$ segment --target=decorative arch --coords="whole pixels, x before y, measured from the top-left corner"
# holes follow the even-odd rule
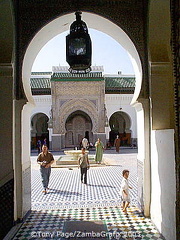
[[[65,135],[65,147],[76,147],[81,148],[81,144],[83,137],[85,137],[89,140],[88,141],[92,142],[93,137],[92,128],[92,122],[90,117],[84,111],[80,110],[76,111],[73,112],[73,113],[69,115],[65,123],[66,132]]]
[[[70,100],[64,103],[60,109],[61,110],[59,110],[61,114],[59,114],[60,128],[59,130],[61,134],[64,134],[66,132],[65,125],[66,122],[70,114],[71,114],[76,111],[80,110],[86,113],[90,118],[92,122],[92,132],[94,132],[94,133],[98,131],[98,125],[97,120],[98,114],[97,110],[90,101],[86,100],[81,100],[77,99],[79,100]]]
[[[116,137],[118,135],[120,136],[122,145],[131,145],[131,120],[130,116],[126,113],[122,111],[117,111],[112,114],[109,120],[109,123],[111,131],[110,130],[109,136],[109,140],[111,144],[113,144]]]
[[[49,117],[47,113],[45,112],[47,111],[36,111],[38,112],[34,112],[31,116],[31,120],[38,114],[46,115],[49,120]]]
[[[32,95],[30,86],[30,82],[31,70],[35,59],[39,52],[46,43],[54,37],[59,34],[63,32],[68,30],[70,25],[74,20],[74,12],[72,13],[63,15],[55,19],[54,19],[42,28],[37,33],[31,41],[26,49],[22,63],[22,79],[23,89],[27,99],[28,104],[26,104],[26,108],[22,115],[24,119],[22,129],[23,127],[22,137],[21,144],[22,142],[23,159],[28,159],[29,155],[28,145],[23,143],[25,139],[30,139],[30,130],[25,126],[27,126],[26,122],[30,120],[31,109],[34,107],[34,101]],[[111,21],[106,18],[94,13],[87,12],[83,12],[83,19],[87,24],[89,28],[95,29],[107,34],[117,41],[123,48],[127,50],[131,59],[135,74],[136,80],[136,85],[133,99],[132,103],[137,105],[142,83],[142,69],[141,60],[138,52],[133,42],[127,34],[117,25]],[[69,113],[67,112],[64,116],[63,122],[65,122],[69,114],[76,109],[74,107],[70,108],[69,106]],[[94,116],[92,112],[85,106],[84,107],[83,111],[84,111],[94,119],[92,116]],[[96,120],[94,120],[93,125],[93,131],[96,132],[98,128]],[[144,111],[142,107],[140,102],[137,107],[141,107],[141,111]],[[21,214],[22,211],[18,210],[16,214]],[[19,209],[23,208],[17,203]],[[142,153],[144,152],[144,147],[142,147]],[[147,200],[147,210],[149,205]],[[141,138],[143,142],[144,142],[144,138]],[[148,210],[146,214],[148,216]],[[143,160],[144,155],[142,154]],[[142,122],[144,119],[142,117]]]

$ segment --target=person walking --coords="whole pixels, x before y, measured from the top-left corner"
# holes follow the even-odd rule
[[[116,147],[116,152],[119,153],[121,140],[120,139],[118,135],[117,136],[114,142],[114,146]]]
[[[48,189],[49,180],[51,172],[51,165],[52,165],[54,161],[54,156],[53,158],[52,152],[51,154],[48,150],[48,147],[45,145],[43,145],[42,148],[42,152],[38,155],[37,162],[39,165],[40,163],[40,169],[42,180],[42,182],[44,190],[43,189],[44,194],[46,194]]]
[[[42,149],[41,150],[42,143],[41,145],[41,140],[38,140],[37,142],[38,154],[40,153]]]
[[[128,180],[129,174],[129,170],[123,170],[122,174],[123,176],[123,178],[121,184],[121,191],[120,189],[121,198],[123,205],[122,203],[123,212],[126,213],[127,213],[127,207],[129,206],[130,202],[130,198],[129,189],[131,189],[133,188],[129,186]]]
[[[104,146],[99,137],[97,141],[95,144],[96,151],[95,158],[96,163],[100,164],[101,163],[103,154]]]
[[[81,177],[81,182],[85,184],[87,184],[87,170],[88,170],[90,166],[88,156],[87,152],[86,154],[86,149],[84,148],[82,148],[82,152],[79,157],[78,160],[78,167],[80,167]],[[84,182],[83,180],[84,177]]]
[[[43,142],[44,143],[42,144],[47,146],[47,140],[48,139],[44,138]]]

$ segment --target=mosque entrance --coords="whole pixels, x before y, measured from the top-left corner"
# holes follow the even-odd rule
[[[90,118],[85,112],[78,110],[69,115],[69,116],[67,119],[65,126],[66,130],[65,139],[65,147],[75,147],[80,148],[80,143],[81,145],[82,138],[86,136],[87,140],[88,139],[91,143],[93,138],[92,127],[92,122]]]

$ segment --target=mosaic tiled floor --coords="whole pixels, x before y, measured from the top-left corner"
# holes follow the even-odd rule
[[[36,167],[32,168],[32,212],[23,224],[13,240],[44,239],[57,239],[61,240],[66,239],[87,239],[105,239],[105,236],[111,239],[123,240],[124,239],[135,239],[158,240],[163,239],[149,219],[145,218],[136,206],[137,202],[137,169],[135,157],[128,161],[118,161],[117,156],[108,156],[115,159],[114,166],[102,167],[96,167],[88,169],[88,185],[82,184],[80,180],[80,170],[76,168],[72,170],[64,169],[52,169],[49,188],[50,187],[49,193],[45,195],[42,192],[41,176],[39,171]],[[82,232],[63,233],[63,226],[66,221],[80,221],[104,221],[109,232],[100,232],[97,238],[91,231],[87,238],[82,237],[86,236],[82,228]],[[121,175],[123,168],[128,168],[130,172],[129,182],[133,189],[131,192],[131,204],[127,215],[122,212],[119,193],[119,189],[122,177]]]
[[[80,180],[80,170],[76,168],[72,170],[64,169],[52,169],[49,187],[50,187],[49,193],[45,195],[42,194],[42,189],[41,178],[39,170],[33,169],[32,172],[33,179],[32,186],[32,210],[45,209],[55,209],[71,207],[86,207],[101,206],[105,206],[120,205],[120,197],[119,193],[122,176],[121,177],[122,167],[120,166],[113,166],[111,167],[96,167],[88,169],[88,185],[82,184]],[[133,187],[131,194],[132,204],[136,205],[137,188],[136,186],[137,180],[137,176],[134,168],[131,172],[130,183]]]
[[[71,220],[76,221],[83,221],[104,220],[107,226],[108,232],[109,233],[101,232],[100,231],[98,239],[103,239],[105,235],[109,237],[109,239],[123,240],[124,239],[142,239],[151,240],[153,239],[158,240],[163,239],[153,225],[149,219],[143,217],[143,216],[136,207],[132,207],[128,209],[128,214],[126,215],[123,213],[120,207],[96,207],[94,208],[78,208],[70,209],[48,210],[34,210],[27,219],[17,234],[13,239],[15,240],[36,239],[69,239],[68,237],[73,234],[78,235],[83,237],[83,228],[81,232],[63,233],[63,222]],[[84,239],[81,237],[79,237],[79,239]],[[91,232],[91,233],[93,237],[93,232]],[[94,239],[89,237],[88,239]],[[71,239],[76,239],[72,237]]]

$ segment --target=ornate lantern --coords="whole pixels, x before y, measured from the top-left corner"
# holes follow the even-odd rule
[[[72,73],[86,73],[90,71],[91,69],[91,57],[92,53],[91,40],[89,35],[87,26],[85,22],[81,20],[81,12],[77,12],[75,13],[76,17],[76,21],[73,22],[70,27],[70,34],[66,36],[66,60],[70,66],[69,71]]]

